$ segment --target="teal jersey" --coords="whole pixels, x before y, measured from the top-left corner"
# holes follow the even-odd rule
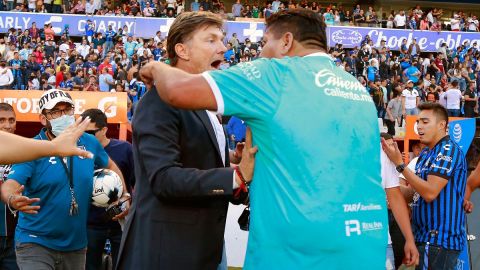
[[[219,113],[234,115],[245,121],[252,130],[254,144],[258,146],[254,176],[251,186],[251,223],[245,265],[246,269],[384,269],[388,228],[385,193],[381,186],[380,165],[380,138],[375,106],[368,92],[354,77],[337,67],[327,54],[317,53],[308,56],[279,59],[261,59],[251,62],[242,63],[225,71],[211,71],[203,74],[216,97]]]
[[[76,156],[72,158],[73,165],[69,162],[70,158],[66,158],[69,170],[73,167],[73,179],[75,198],[78,205],[78,214],[70,217],[71,194],[69,186],[69,179],[59,157],[45,157],[32,161],[13,165],[8,178],[15,180],[20,184],[25,186],[24,195],[33,198],[40,198],[40,202],[33,204],[42,206],[37,214],[28,214],[20,213],[15,233],[15,243],[35,243],[54,250],[67,252],[82,249],[87,246],[87,217],[91,202],[93,186],[93,175],[95,166],[103,168],[108,165],[109,158],[102,146],[94,136],[85,133],[79,139],[77,144],[79,148],[89,151],[94,155],[93,160]],[[34,139],[47,140],[44,128]]]

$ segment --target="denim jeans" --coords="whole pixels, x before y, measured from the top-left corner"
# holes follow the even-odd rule
[[[436,72],[435,76],[435,80],[437,85],[440,84],[441,79],[443,75],[443,73],[439,71],[437,72]]]
[[[449,81],[452,82],[457,81],[458,83],[459,90],[463,92],[464,91],[466,90],[466,80],[463,78],[453,78]]]
[[[223,244],[222,261],[220,263],[217,268],[217,270],[227,270],[228,268],[226,253],[226,250],[225,241],[224,239]]]
[[[12,85],[14,89],[15,90],[23,90],[25,89],[22,78],[20,77],[16,77]]]
[[[45,270],[58,269],[81,270],[85,269],[86,248],[79,250],[66,252],[54,250],[34,243],[17,243],[16,248],[17,262],[20,270]]]
[[[390,243],[387,247],[386,253],[386,270],[395,270],[395,262],[393,249],[391,244]]]
[[[105,57],[109,51],[113,48],[114,48],[114,46],[113,41],[106,41],[104,44],[104,48],[103,57]]]
[[[460,115],[460,109],[448,109],[447,112],[448,110],[448,115],[451,117],[459,117]]]
[[[110,239],[113,267],[114,270],[117,261],[119,248],[121,240],[122,234],[122,230],[112,230],[108,228],[104,229],[96,228],[89,227],[87,230],[88,244],[86,259],[86,270],[94,270],[99,269],[102,264],[102,260],[105,244],[107,239]]]
[[[377,118],[381,118],[383,119],[385,117],[386,111],[383,105],[379,106],[376,106],[377,112]]]
[[[429,245],[428,250],[428,269],[437,270],[435,269],[448,270],[455,270],[457,265],[457,260],[461,251],[453,250],[449,250],[442,247]],[[416,270],[424,270],[425,248],[425,243],[417,243],[417,247],[420,255],[419,264],[416,268]]]
[[[411,109],[406,109],[406,115],[417,115],[418,113],[418,112],[417,108],[413,108]]]
[[[0,236],[0,269],[5,270],[18,270],[14,246],[14,240],[12,237],[8,237]]]

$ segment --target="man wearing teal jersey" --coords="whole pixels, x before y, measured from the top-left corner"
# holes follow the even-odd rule
[[[291,10],[274,14],[267,21],[262,53],[263,59],[240,64],[225,71],[211,71],[198,75],[189,74],[157,62],[146,65],[141,71],[142,79],[149,85],[154,84],[161,98],[174,106],[187,109],[211,109],[227,115],[235,115],[244,120],[252,129],[254,142],[259,148],[251,191],[251,225],[245,264],[245,269],[384,269],[387,237],[386,199],[380,183],[380,162],[379,133],[375,108],[371,99],[365,88],[353,77],[337,67],[327,53],[325,25],[319,14],[306,10]]]

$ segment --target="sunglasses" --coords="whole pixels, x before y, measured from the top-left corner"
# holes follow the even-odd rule
[[[85,133],[87,133],[91,135],[94,135],[98,132],[102,130],[102,128],[97,128],[99,129],[91,130],[86,130]]]

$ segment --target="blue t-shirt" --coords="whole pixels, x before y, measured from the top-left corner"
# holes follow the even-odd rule
[[[114,37],[116,36],[116,32],[112,30],[107,30],[105,33],[106,37],[106,41],[108,42],[112,42]]]
[[[377,68],[373,66],[369,66],[367,69],[367,76],[369,81],[374,81],[377,74],[378,69]]]
[[[419,70],[418,68],[414,66],[411,66],[407,68],[405,72],[407,77],[409,78],[407,79],[413,81],[411,82],[417,83],[419,79],[419,77],[418,76],[414,76],[414,74],[419,72]]]
[[[234,51],[232,48],[231,50],[227,50],[224,54],[224,57],[227,61],[231,59],[229,58],[236,53]]]
[[[77,157],[73,157],[73,166],[68,162],[68,168],[73,168],[73,179],[75,196],[79,211],[77,215],[70,216],[71,195],[69,187],[69,179],[59,157],[47,157],[28,162],[13,165],[12,170],[8,177],[25,186],[24,195],[33,198],[40,198],[40,202],[33,204],[42,206],[37,215],[20,213],[14,239],[18,243],[35,243],[59,251],[74,251],[87,247],[87,218],[92,196],[94,166],[102,168],[108,166],[108,155],[96,138],[88,134],[83,134],[77,144],[79,148],[85,149],[94,154],[94,159],[89,159]],[[44,128],[34,139],[47,140]]]
[[[88,36],[93,36],[94,34],[94,29],[93,25],[85,24],[85,34],[88,38]]]
[[[198,2],[192,2],[191,7],[191,11],[196,12],[194,11],[199,11],[200,5]]]
[[[245,139],[246,131],[246,125],[244,121],[234,116],[232,116],[228,122],[227,127],[227,132],[229,136],[234,135],[235,137],[235,142],[240,142],[244,140]]]
[[[114,83],[114,80],[112,76],[108,73],[104,74],[100,74],[99,77],[98,82],[99,80],[99,90],[102,92],[109,92],[110,90],[110,84],[108,83]]]
[[[124,47],[126,54],[130,57],[132,57],[136,48],[138,47],[138,43],[134,42],[127,42],[129,41],[125,42]]]
[[[372,99],[366,90],[354,77],[337,67],[328,54],[316,53],[308,56],[277,59],[261,59],[250,62],[241,63],[227,70],[206,72],[204,76],[216,97],[219,113],[240,117],[252,130],[254,145],[258,145],[254,175],[250,190],[251,206],[250,232],[244,269],[381,269],[385,267],[388,225],[385,193],[381,185],[379,131],[376,112]]]

